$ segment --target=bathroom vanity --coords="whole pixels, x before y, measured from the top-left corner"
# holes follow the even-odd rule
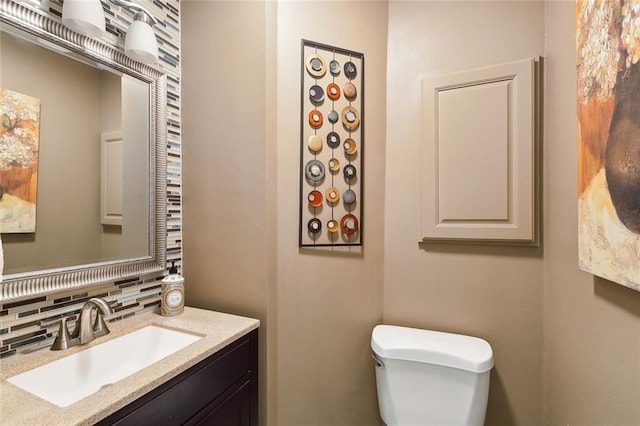
[[[93,424],[105,425],[150,424],[232,424],[253,426],[258,424],[258,320],[187,307],[183,315],[175,317],[163,317],[154,313],[145,313],[109,325],[111,333],[87,345],[56,352],[43,349],[29,354],[17,355],[0,360],[0,424],[23,425],[45,424],[68,425]],[[67,407],[59,407],[7,382],[8,378],[151,325],[162,327],[202,336],[199,340],[140,371],[107,386]]]
[[[98,426],[117,425],[134,425],[147,424],[166,425],[199,424],[253,426],[257,426],[257,329],[249,333],[179,375],[97,423]]]

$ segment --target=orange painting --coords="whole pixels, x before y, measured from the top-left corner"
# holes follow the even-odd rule
[[[585,271],[640,291],[640,20],[640,0],[578,0],[576,4],[577,101],[578,127],[578,183],[579,267]]]
[[[40,122],[40,99],[9,90],[0,88],[0,233],[35,233],[36,221],[37,177]]]

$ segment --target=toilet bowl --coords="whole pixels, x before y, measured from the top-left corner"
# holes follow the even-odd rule
[[[489,387],[489,376],[493,363],[492,349],[488,342],[480,338],[434,331],[387,325],[377,325],[372,332],[371,346],[376,363],[376,380],[380,415],[387,426],[470,425],[483,425],[486,411]]]

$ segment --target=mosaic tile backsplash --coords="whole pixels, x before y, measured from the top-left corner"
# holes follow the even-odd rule
[[[106,319],[116,321],[141,313],[158,309],[160,304],[160,281],[163,275],[152,275],[63,292],[0,305],[0,358],[50,345],[57,333],[60,317],[67,316],[70,326],[77,317],[83,304],[92,297],[102,297],[112,306],[114,313]],[[182,257],[182,215],[180,82],[180,9],[179,0],[136,0],[151,11],[160,23],[153,28],[158,41],[160,61],[156,66],[167,74],[167,262],[174,261],[180,268]],[[104,1],[102,2],[106,17],[107,35],[102,39],[115,46],[123,48],[126,31],[132,19],[130,12]],[[62,11],[62,0],[29,0],[18,2],[29,7],[36,7],[56,19],[60,19]]]

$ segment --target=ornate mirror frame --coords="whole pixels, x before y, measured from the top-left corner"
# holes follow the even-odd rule
[[[53,44],[89,60],[132,76],[149,84],[150,90],[150,135],[149,164],[150,175],[149,204],[150,219],[149,224],[149,241],[150,255],[136,258],[130,258],[5,275],[0,286],[0,303],[4,303],[62,291],[116,281],[132,277],[157,273],[166,269],[166,193],[167,107],[167,76],[156,69],[126,57],[122,51],[99,40],[86,37],[66,28],[59,22],[37,10],[32,9],[11,0],[0,0],[0,25],[13,27],[48,43]]]

